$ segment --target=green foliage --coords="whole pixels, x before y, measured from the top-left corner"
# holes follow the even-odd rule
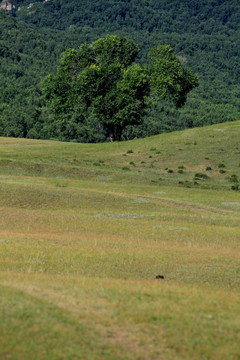
[[[202,173],[195,173],[195,179],[208,179],[208,176],[206,174]]]
[[[172,52],[171,47],[161,46],[150,52],[150,64],[146,71],[142,66],[132,63],[139,51],[133,41],[122,37],[108,35],[106,38],[102,38],[89,45],[85,43],[78,50],[70,49],[64,52],[56,75],[48,75],[44,84],[45,98],[49,100],[51,109],[55,116],[55,121],[59,122],[64,117],[65,127],[75,116],[75,125],[84,124],[90,118],[96,119],[110,135],[112,141],[120,140],[123,129],[128,125],[137,125],[141,123],[146,105],[146,98],[150,93],[150,84],[160,97],[173,99],[177,106],[182,106],[186,100],[186,95],[193,87],[197,86],[197,78],[189,70],[184,67]],[[184,73],[191,74],[192,80],[190,80],[190,75],[186,78]],[[166,52],[171,55],[166,57]]]
[[[51,110],[55,115],[55,122],[63,120],[65,126],[67,126],[69,120],[77,125],[85,123],[92,119],[98,122],[110,133],[113,142],[115,139],[120,140],[122,129],[127,125],[139,124],[145,107],[144,98],[149,92],[147,77],[142,67],[136,64],[131,65],[139,50],[136,45],[132,41],[122,37],[112,36],[108,35],[106,38],[98,40],[89,45],[85,44],[81,45],[79,50],[68,49],[62,56],[58,71],[56,75],[50,75],[45,79],[44,88],[46,99],[50,101]]]
[[[227,166],[223,163],[219,163],[218,166],[218,168],[225,168]]]
[[[239,183],[239,179],[237,175],[236,174],[232,174],[230,177],[230,182],[237,183]]]
[[[237,191],[238,191],[240,187],[239,178],[236,174],[232,174],[230,177],[229,181],[233,183],[233,185],[231,187],[232,190]]]
[[[155,48],[151,49],[148,56],[149,60],[148,70],[150,77],[150,83],[152,87],[156,92],[162,99],[171,99],[177,107],[181,107],[185,104],[187,95],[194,87],[198,86],[198,80],[197,76],[193,74],[191,70],[184,66],[182,64],[178,58],[174,54],[172,48],[168,45],[160,45]]]
[[[93,116],[86,121],[76,115],[70,118],[65,116],[56,124],[46,108],[41,92],[41,82],[48,73],[54,72],[59,63],[60,54],[68,48],[76,48],[81,43],[89,43],[110,33],[123,36],[133,40],[141,49],[138,55],[138,62],[144,66],[150,48],[156,47],[160,44],[169,44],[180,61],[188,66],[199,75],[199,86],[190,93],[185,107],[177,109],[165,100],[161,102],[149,104],[142,125],[130,125],[125,128],[122,138],[127,139],[153,135],[158,133],[239,119],[239,79],[240,33],[239,23],[240,3],[236,0],[219,0],[198,2],[192,1],[166,1],[148,0],[138,3],[134,0],[125,1],[101,0],[93,0],[89,2],[74,0],[63,1],[59,0],[52,0],[48,2],[37,2],[28,9],[31,0],[11,0],[17,7],[11,12],[0,11],[0,56],[1,60],[0,75],[0,135],[11,136],[23,136],[45,138],[56,137],[63,140],[72,139],[79,141],[104,141],[107,136],[106,131]],[[177,97],[171,100],[176,103]]]

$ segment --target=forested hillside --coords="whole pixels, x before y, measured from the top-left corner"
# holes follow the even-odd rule
[[[141,49],[137,62],[144,64],[150,48],[159,44],[170,44],[178,57],[199,76],[199,87],[189,94],[187,103],[182,109],[176,110],[170,103],[164,102],[154,104],[148,110],[143,125],[136,127],[128,127],[123,135],[124,139],[155,134],[159,132],[239,119],[240,115],[239,93],[240,27],[240,4],[238,0],[206,0],[201,2],[193,0],[170,1],[162,0],[127,1],[99,0],[88,1],[72,0],[54,0],[39,2],[29,6],[30,2],[14,0],[15,9],[8,12],[0,11],[0,55],[1,59],[0,82],[0,135],[49,138],[55,136],[54,129],[42,95],[42,80],[48,73],[55,72],[62,52],[69,47],[77,48],[84,42],[90,42],[108,34],[122,35],[134,40]]]

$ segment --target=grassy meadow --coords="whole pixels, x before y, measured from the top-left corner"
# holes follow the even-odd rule
[[[52,141],[0,138],[0,360],[6,360],[98,360],[160,360],[217,359],[240,360],[240,191],[233,190],[240,178],[240,121],[119,143],[89,144],[63,143]],[[163,275],[165,279],[155,279],[156,275]]]

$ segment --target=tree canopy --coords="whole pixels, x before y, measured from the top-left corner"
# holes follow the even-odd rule
[[[109,34],[120,35],[131,39],[141,47],[136,59],[139,64],[147,64],[149,50],[159,44],[170,44],[178,58],[199,75],[199,86],[190,92],[185,106],[177,108],[167,99],[156,101],[146,108],[146,112],[141,125],[129,125],[123,130],[122,139],[130,139],[149,136],[165,132],[235,120],[240,118],[239,98],[240,16],[240,0],[167,1],[147,0],[139,2],[135,0],[94,0],[90,1],[68,0],[57,0],[32,2],[32,0],[14,0],[10,2],[17,6],[11,11],[0,11],[0,135],[48,139],[53,138],[66,141],[97,142],[107,140],[107,130],[93,115],[78,122],[73,119],[78,117],[76,110],[67,121],[53,120],[42,94],[42,81],[48,73],[55,73],[62,52],[69,48],[77,49],[79,44],[90,43]]]
[[[92,121],[92,126],[100,125],[111,136],[111,141],[120,140],[123,129],[128,125],[134,125],[141,124],[147,104],[147,98],[154,97],[171,99],[178,108],[185,104],[188,92],[198,85],[198,80],[191,70],[185,67],[174,54],[170,46],[162,45],[152,49],[149,54],[149,63],[144,67],[133,62],[138,54],[139,49],[133,41],[124,37],[109,35],[90,44],[84,43],[78,50],[69,49],[63,53],[56,75],[49,74],[45,81],[44,89],[46,98],[54,115],[54,120],[58,125],[58,131],[69,131],[69,136],[73,136],[79,124],[86,124]]]

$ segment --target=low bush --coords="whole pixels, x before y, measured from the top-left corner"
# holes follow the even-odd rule
[[[239,179],[237,175],[235,174],[233,174],[231,175],[229,180],[231,181],[229,182],[238,183],[239,181]]]
[[[196,179],[208,179],[208,176],[206,174],[202,173],[196,173],[194,177],[196,181]]]
[[[218,166],[218,168],[225,168],[227,166],[223,163],[219,163]]]

